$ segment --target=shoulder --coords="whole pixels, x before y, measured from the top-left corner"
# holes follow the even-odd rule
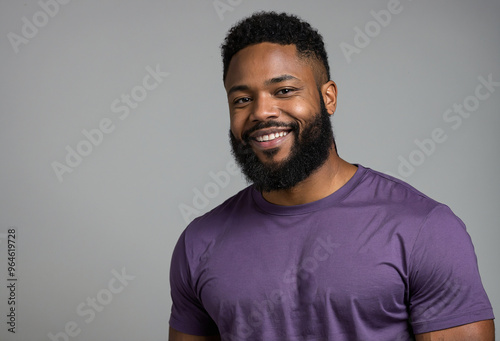
[[[253,208],[253,200],[252,196],[253,186],[248,186],[226,200],[221,204],[201,216],[194,219],[186,228],[183,233],[186,240],[186,242],[210,240],[217,238],[217,236],[223,233],[230,220],[237,219]]]
[[[344,202],[348,205],[355,205],[363,208],[363,213],[396,227],[398,232],[406,231],[414,242],[422,230],[427,233],[445,235],[449,233],[455,233],[463,236],[465,231],[465,225],[453,212],[448,206],[429,197],[404,181],[368,168],[362,168],[363,172],[356,187]]]
[[[194,219],[183,231],[179,237],[173,252],[172,261],[180,271],[179,264],[183,264],[193,270],[197,267],[199,263],[210,251],[221,238],[228,226],[228,221],[232,220],[241,211],[247,209],[246,207],[251,206],[252,198],[252,187],[249,186],[228,199],[218,206],[201,216]]]
[[[392,210],[399,210],[408,213],[422,214],[426,216],[436,209],[442,209],[446,210],[447,206],[431,198],[404,181],[383,173],[374,170],[369,168],[361,167],[364,172],[353,194],[359,200],[363,200],[370,205],[383,207],[387,207]]]

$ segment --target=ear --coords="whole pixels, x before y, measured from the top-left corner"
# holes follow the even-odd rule
[[[321,91],[323,98],[325,102],[325,106],[327,110],[330,115],[333,115],[336,109],[337,101],[337,89],[336,85],[334,81],[331,80],[321,86]]]

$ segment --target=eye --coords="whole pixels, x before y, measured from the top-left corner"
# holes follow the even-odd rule
[[[285,88],[278,90],[276,93],[276,95],[286,95],[291,93],[296,90],[292,88]]]
[[[247,103],[251,101],[251,98],[249,97],[239,97],[241,98],[237,98],[232,102],[235,104],[243,104]]]

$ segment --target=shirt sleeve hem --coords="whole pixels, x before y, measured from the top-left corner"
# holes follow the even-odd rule
[[[199,336],[209,336],[218,335],[219,333],[218,329],[210,327],[207,328],[203,327],[199,327],[191,325],[187,325],[187,324],[174,318],[175,317],[171,317],[169,323],[170,327],[182,333]]]
[[[459,315],[444,319],[416,322],[412,323],[413,330],[414,334],[419,334],[439,330],[455,327],[484,320],[494,319],[493,309],[489,308]]]

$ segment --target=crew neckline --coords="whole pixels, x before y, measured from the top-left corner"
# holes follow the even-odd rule
[[[363,177],[367,170],[366,168],[358,164],[353,164],[358,167],[355,173],[341,188],[324,198],[309,203],[290,206],[277,205],[269,202],[264,199],[261,193],[252,186],[251,187],[251,193],[254,201],[257,206],[264,211],[270,214],[279,215],[296,215],[310,213],[333,205],[339,202],[354,189]]]

